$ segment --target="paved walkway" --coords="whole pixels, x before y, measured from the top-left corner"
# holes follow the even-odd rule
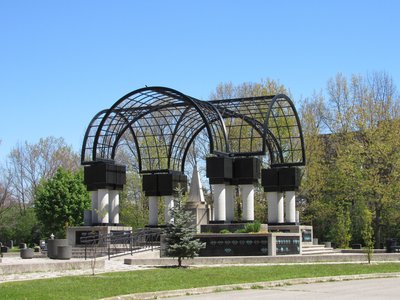
[[[128,257],[143,258],[155,258],[159,257],[159,250],[147,251],[139,253],[135,253],[132,257],[130,254],[118,257],[113,257],[110,261],[106,258],[97,258],[97,260],[104,260],[104,268],[96,268],[95,273],[97,274],[101,273],[114,272],[138,270],[151,268],[152,267],[129,265],[124,264],[124,259]],[[41,279],[60,277],[64,276],[85,275],[92,275],[92,268],[86,269],[65,270],[46,272],[34,272],[5,275],[0,273],[0,283],[14,281]],[[7,256],[2,258],[2,262],[1,265],[5,266],[8,264],[42,264],[53,260],[45,258],[22,259],[18,256]],[[80,261],[83,259],[72,259],[69,261]]]
[[[235,300],[245,300],[250,299],[255,300],[259,299],[302,300],[336,299],[347,300],[359,299],[368,300],[376,300],[381,299],[390,300],[399,299],[400,289],[400,278],[380,278],[378,279],[372,279],[345,281],[317,283],[293,285],[262,289],[238,290],[221,293],[214,293],[199,295],[184,296],[167,298],[171,300],[186,300],[193,299],[222,300],[226,299]]]

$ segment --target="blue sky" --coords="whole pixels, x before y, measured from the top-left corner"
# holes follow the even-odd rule
[[[170,87],[197,98],[206,99],[220,82],[259,82],[263,77],[278,80],[291,90],[295,102],[302,97],[308,97],[315,91],[325,88],[327,80],[339,72],[346,75],[380,71],[388,72],[400,88],[400,1],[255,1],[251,0],[153,1],[103,1],[99,0],[39,1],[0,0],[0,101],[1,105],[0,126],[0,161],[3,161],[14,145],[27,141],[35,144],[41,137],[51,136],[62,137],[79,152],[86,127],[96,112],[110,106],[126,93],[146,85],[157,85]]]

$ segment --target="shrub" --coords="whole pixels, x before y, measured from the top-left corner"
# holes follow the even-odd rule
[[[251,233],[251,232],[255,233],[260,231],[261,227],[261,223],[258,221],[254,221],[256,222],[246,224],[244,230],[247,233]]]

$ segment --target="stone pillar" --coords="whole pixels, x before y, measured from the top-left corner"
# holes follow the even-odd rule
[[[284,194],[282,192],[278,192],[277,203],[277,223],[284,223]]]
[[[286,191],[285,194],[285,222],[288,223],[296,223],[296,208],[295,195],[295,191]]]
[[[213,188],[214,216],[214,220],[217,221],[226,221],[226,197],[225,199],[226,193],[225,184],[215,184],[214,183]]]
[[[110,223],[115,224],[119,224],[119,192],[116,190],[110,190],[109,192],[109,196],[110,204],[109,211],[110,217],[109,215]]]
[[[170,210],[174,207],[174,200],[173,196],[164,196],[165,206],[164,216],[165,218],[165,224],[173,223],[173,220],[172,215]]]
[[[95,191],[91,191],[92,204],[91,219],[91,224],[98,223],[98,194],[97,190],[93,190]]]
[[[250,184],[249,184],[240,185],[242,203],[243,207],[242,217],[243,221],[254,221],[254,185]]]
[[[156,196],[150,196],[148,197],[149,203],[149,225],[152,226],[157,226],[158,224],[158,197]]]
[[[226,221],[230,222],[234,221],[234,216],[235,196],[235,186],[231,185],[226,185],[225,190],[226,210]]]
[[[108,224],[109,222],[109,190],[107,189],[100,189],[97,191],[98,195],[98,207],[97,211],[98,217],[98,223]]]
[[[268,206],[268,223],[278,223],[277,212],[277,204],[278,192],[267,192],[266,194]]]

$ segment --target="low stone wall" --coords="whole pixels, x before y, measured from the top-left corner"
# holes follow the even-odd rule
[[[312,263],[335,262],[363,262],[367,263],[367,256],[364,254],[334,254],[332,255],[310,255],[304,256],[298,255],[276,256],[256,256],[218,257],[197,257],[193,259],[183,260],[183,265],[206,265],[237,264],[264,264],[287,263]],[[144,259],[126,258],[123,263],[130,265],[139,265],[162,266],[177,265],[177,259],[170,258],[148,259]],[[396,261],[400,262],[400,254],[374,254],[372,257],[372,261]]]
[[[40,259],[40,262],[18,263],[3,263],[0,266],[0,275],[5,275],[26,273],[33,272],[47,272],[68,270],[81,269],[91,269],[91,260],[83,261],[82,260],[76,261],[53,261],[49,259]],[[105,264],[104,260],[96,260],[96,269],[104,268]]]

